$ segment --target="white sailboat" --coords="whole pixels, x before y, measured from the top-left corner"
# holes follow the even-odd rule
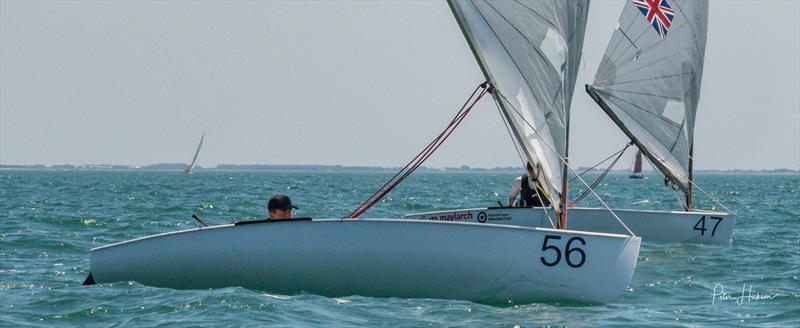
[[[633,141],[647,158],[685,195],[684,211],[623,210],[615,208],[614,213],[637,235],[647,241],[730,244],[736,217],[728,212],[699,210],[692,208],[692,159],[694,120],[698,102],[706,39],[708,2],[699,0],[669,0],[660,2],[670,14],[663,17],[671,19],[668,30],[658,21],[659,15],[648,16],[644,7],[648,7],[647,2],[639,1],[627,2],[620,17],[619,26],[614,32],[595,78],[595,83],[586,87],[587,92]],[[408,214],[405,219],[439,219],[450,216],[464,218],[464,222],[488,222],[541,227],[548,223],[537,218],[545,214],[541,208],[515,209],[491,207]],[[600,208],[569,208],[569,229],[613,233],[624,231],[612,216]]]
[[[285,294],[305,292],[334,297],[353,295],[385,297],[461,299],[485,303],[523,303],[541,301],[608,302],[623,294],[631,280],[635,267],[641,240],[628,231],[624,235],[518,225],[391,219],[306,219],[285,221],[258,220],[161,234],[96,248],[91,251],[91,272],[84,284],[132,280],[148,285],[175,288],[211,288],[237,286]],[[504,2],[454,1],[449,4],[490,85],[484,84],[482,95],[490,90],[528,159],[545,167],[548,190],[555,196],[563,190],[561,164],[565,147],[565,113],[574,87],[576,70],[580,57],[589,1],[553,1]],[[549,99],[540,97],[547,90]]]
[[[634,179],[644,179],[646,178],[642,172],[642,154],[640,150],[637,150],[629,178]]]
[[[654,6],[642,1],[629,2],[621,14],[618,27],[613,34],[595,77],[594,83],[586,86],[586,91],[649,160],[651,164],[665,175],[665,183],[673,186],[682,196],[683,216],[677,216],[672,212],[662,212],[654,218],[664,227],[655,233],[667,235],[686,230],[695,236],[689,240],[672,240],[730,244],[735,216],[728,212],[696,210],[692,204],[692,192],[696,188],[704,192],[693,180],[693,154],[695,119],[699,101],[705,52],[709,2],[692,0],[668,0]],[[727,210],[718,200],[706,193],[720,207]]]
[[[199,160],[199,155],[203,144],[205,132],[201,136],[201,138],[194,155],[191,164],[183,171],[187,174],[192,174],[192,172],[197,165]]]

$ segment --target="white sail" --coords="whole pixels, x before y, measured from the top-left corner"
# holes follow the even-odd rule
[[[690,198],[691,158],[695,117],[698,103],[706,42],[708,7],[707,1],[693,0],[660,0],[658,6],[650,7],[649,2],[636,0],[627,2],[619,20],[619,26],[613,34],[598,70],[593,84],[587,87],[587,91],[620,128],[634,141],[654,166],[662,172]]]
[[[201,137],[200,141],[198,145],[192,161],[189,167],[185,169],[186,174],[191,174],[195,167],[197,166],[199,158],[199,154],[201,150],[204,138],[204,132]]]
[[[493,94],[528,160],[533,164],[541,163],[543,180],[546,191],[554,207],[558,208],[560,204],[559,198],[563,188],[563,164],[560,157],[567,157],[569,110],[581,54],[589,1],[500,1],[494,2],[470,0],[448,2],[484,74],[496,89]]]

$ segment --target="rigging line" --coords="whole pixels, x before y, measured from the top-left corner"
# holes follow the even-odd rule
[[[694,182],[694,181],[686,179],[695,187],[696,187],[707,196],[711,199],[730,213],[735,214],[737,214],[735,212],[731,210],[727,207],[719,200],[705,191],[698,185]],[[694,160],[692,156],[690,154],[690,159]]]
[[[617,157],[605,170],[596,180],[592,183],[591,188],[596,188],[599,184],[607,175],[610,171],[616,164],[621,157],[622,157],[622,153],[620,153]],[[573,206],[579,202],[588,195],[588,191],[589,190],[585,191],[574,200],[570,205]]]
[[[441,138],[442,134],[441,133],[432,141],[419,153],[408,163],[382,186],[377,190],[352,212],[348,216],[348,217],[362,209],[362,207],[369,202],[381,191],[386,187],[405,170],[413,163],[440,138]],[[478,91],[483,85],[483,84],[476,87],[475,89],[464,104],[459,110],[456,115],[457,118],[463,111]],[[455,118],[449,123],[448,127],[454,124]]]
[[[680,206],[685,209],[688,209],[687,205],[683,198],[681,197],[682,195],[682,193],[680,189],[676,190],[673,190],[672,194],[676,197]]]
[[[627,150],[630,146],[634,144],[633,140],[624,147],[620,150],[614,153],[605,159],[596,164],[592,167],[585,170],[579,174],[578,175],[582,176],[584,175],[598,166],[602,164],[617,155]],[[571,182],[578,178],[577,177],[577,176],[570,179],[570,183]]]
[[[460,111],[448,127],[438,136],[434,140],[422,153],[422,157],[417,156],[418,158],[411,167],[407,166],[400,170],[395,176],[395,177],[401,173],[403,173],[403,175],[396,179],[390,179],[387,184],[392,183],[392,185],[387,188],[382,188],[375,192],[377,193],[383,191],[381,194],[371,201],[366,201],[357,210],[352,213],[349,217],[355,218],[362,214],[376,203],[421,165],[449,135],[449,132],[446,137],[444,134],[448,129],[454,129],[454,124],[458,125],[466,113]]]
[[[390,180],[391,185],[387,188],[378,190],[378,192],[382,192],[370,202],[365,202],[366,205],[362,206],[348,217],[356,218],[365,212],[379,201],[419,167],[444,141],[450,133],[448,133],[443,139],[441,133],[435,140],[437,143],[432,147],[427,147],[424,152],[423,156],[418,159],[410,168],[408,167],[403,168],[399,173],[404,172],[403,175],[395,180]],[[454,125],[450,125],[447,129],[454,129]],[[460,119],[456,124],[460,123]],[[463,119],[463,116],[459,117]]]
[[[358,212],[385,188],[393,181],[413,163],[429,149],[435,143],[442,137],[441,133],[435,138],[421,151],[399,171],[387,181],[354,210],[346,217],[352,217],[352,215]],[[461,108],[456,115],[457,118],[463,111],[466,107],[470,100],[474,97],[476,92],[482,87],[478,85]],[[448,126],[448,128],[454,124],[455,118],[453,118]]]
[[[493,97],[499,113],[503,122],[506,128],[510,138],[520,160],[520,163],[524,166],[526,165],[526,161],[523,157],[515,139],[510,129],[510,122],[508,122],[503,114],[499,103],[498,102],[497,98]],[[550,223],[553,228],[557,228],[545,206],[542,207],[542,208]],[[537,196],[538,196],[542,199],[538,189],[536,189]]]
[[[542,208],[549,221],[551,225],[554,229],[558,229],[557,228],[555,224],[549,214],[549,213],[544,205],[541,200],[542,196],[539,191],[540,185],[536,182],[534,182],[534,188],[533,188],[540,200],[540,203],[542,203]],[[526,178],[525,181],[521,181],[521,183],[528,183],[528,178]],[[560,219],[555,221],[560,222]],[[539,174],[539,172],[536,173]]]
[[[549,148],[562,162],[568,168],[575,174],[577,175],[577,172],[566,161],[554,148],[554,147],[544,140],[543,136],[539,132],[531,123],[527,121],[520,111],[497,89],[497,94],[504,98],[506,101],[516,113],[534,132],[540,138],[541,142]],[[636,236],[628,227],[601,198],[597,194],[593,189],[589,187],[585,180],[578,176],[579,180],[585,185],[600,202],[625,229],[631,236]]]
[[[520,162],[523,166],[526,164],[524,158],[510,129],[510,122],[508,122],[502,112],[500,105],[494,97],[493,98],[498,110],[498,112],[502,120],[511,140],[515,150],[520,160]]]
[[[673,166],[674,163],[678,162],[677,158],[666,150],[660,142],[655,144],[649,144],[656,146],[661,146],[661,148],[650,149],[646,147],[642,147],[641,140],[635,136],[628,126],[622,124],[620,118],[616,115],[625,114],[641,127],[641,123],[632,118],[627,112],[623,111],[618,112],[605,105],[605,101],[601,101],[601,106],[603,109],[631,139],[639,142],[640,148],[654,166],[666,176],[667,180],[671,180],[677,183],[682,190],[686,188],[678,179],[684,176],[678,173]],[[640,130],[657,140],[657,138],[646,130]],[[600,100],[604,99],[599,93],[594,93]],[[668,156],[673,161],[667,161],[662,155]],[[598,89],[592,89],[593,92]]]
[[[397,177],[400,173],[404,174],[398,178],[391,179],[381,188],[370,197],[372,200],[365,201],[361,206],[352,212],[347,217],[355,219],[373,206],[398,185],[407,177],[412,173],[437,150],[463,120],[470,111],[484,95],[492,90],[492,86],[485,82],[478,87],[483,89],[474,100],[470,96],[470,99],[446,128],[434,140],[431,144],[415,157],[416,161],[412,160],[408,165],[400,170],[394,177]],[[379,193],[378,197],[372,197]],[[390,183],[390,186],[384,187]]]

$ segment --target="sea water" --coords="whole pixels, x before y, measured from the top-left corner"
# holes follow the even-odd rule
[[[643,242],[633,280],[623,296],[607,304],[590,306],[552,303],[514,304],[501,307],[458,300],[381,298],[357,296],[330,298],[311,294],[281,295],[235,287],[210,290],[179,290],[149,287],[130,281],[87,286],[80,285],[89,272],[89,253],[91,248],[153,234],[197,227],[190,215],[195,214],[211,225],[266,217],[266,200],[275,193],[286,193],[299,208],[294,215],[321,218],[344,217],[390,176],[393,172],[322,172],[318,171],[236,172],[200,171],[187,175],[177,172],[127,171],[86,171],[0,170],[0,326],[225,326],[440,326],[501,327],[555,325],[588,326],[602,325],[661,326],[800,326],[800,174],[696,174],[697,184],[738,214],[731,246]],[[516,172],[422,172],[411,176],[363,217],[397,217],[405,213],[496,205],[497,200],[505,203]],[[655,173],[645,180],[628,179],[626,174],[610,174],[596,189],[612,208],[678,210],[678,200]],[[694,201],[697,208],[725,210],[698,190]],[[579,205],[598,206],[598,202],[590,196]],[[580,194],[580,184],[573,181],[571,195]]]

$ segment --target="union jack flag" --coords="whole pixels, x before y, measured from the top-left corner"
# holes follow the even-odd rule
[[[670,27],[674,16],[674,12],[666,0],[632,0],[634,5],[640,10],[647,20],[660,35],[661,39],[665,39],[667,33]]]

